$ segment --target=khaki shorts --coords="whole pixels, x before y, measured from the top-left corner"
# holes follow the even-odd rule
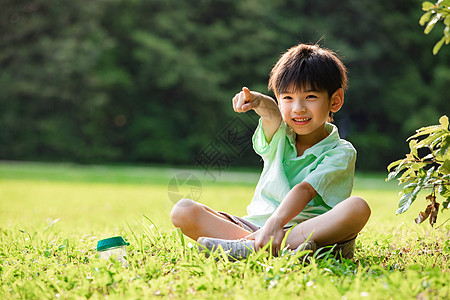
[[[332,249],[332,253],[336,258],[340,258],[340,257],[348,259],[352,259],[354,256],[355,247],[356,241],[356,237],[353,239],[324,247],[320,249],[319,248],[320,252],[325,252]],[[260,227],[240,217],[235,216],[224,212],[218,212],[222,215],[235,224],[250,232],[254,232],[260,229]],[[287,229],[291,227],[285,227]]]
[[[228,214],[229,213],[221,212],[219,211],[218,213],[222,215],[228,219],[228,220],[237,225],[248,231],[253,232],[254,232],[260,229],[260,227],[244,219],[243,218]]]

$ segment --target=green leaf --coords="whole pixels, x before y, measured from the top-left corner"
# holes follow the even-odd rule
[[[423,160],[421,161],[431,160],[435,157],[434,156],[433,154],[429,154],[427,155],[421,159]]]
[[[427,11],[436,7],[435,4],[434,4],[430,2],[426,1],[422,3],[422,10]]]
[[[421,179],[423,179],[423,180],[421,184],[422,185],[421,188],[428,187],[428,188],[432,188],[434,184],[435,180],[435,178],[437,178],[439,177],[437,171],[435,171],[435,167],[433,165],[427,172],[425,177]]]
[[[399,214],[403,213],[408,210],[411,205],[415,200],[416,199],[418,194],[422,188],[425,181],[424,178],[421,178],[412,191],[403,195],[399,201],[398,208],[395,214]],[[405,187],[405,188],[413,184],[413,183],[409,185]],[[406,189],[410,191],[410,188]]]
[[[407,181],[412,178],[416,178],[414,170],[411,169],[413,168],[408,168],[402,175],[399,179],[399,181]],[[413,176],[410,175],[413,173]]]
[[[402,171],[406,168],[409,168],[411,163],[409,159],[408,158],[401,160],[401,163],[396,167],[394,171],[390,172],[388,175],[387,181],[389,181],[393,179]]]
[[[419,148],[426,147],[430,147],[431,149],[431,145],[432,145],[439,141],[435,141],[439,139],[447,133],[444,130],[440,129],[440,130],[435,132],[431,134],[423,140],[418,143],[417,146]]]
[[[418,171],[418,177],[424,178],[425,177],[427,173],[422,169],[421,169],[419,170]]]
[[[410,153],[413,157],[417,159],[419,157],[418,154],[417,140],[415,139],[414,139],[410,141],[409,146],[411,150],[411,153]]]
[[[411,136],[406,140],[408,141],[414,138],[418,137],[422,135],[429,134],[431,133],[442,129],[440,125],[432,125],[434,126],[423,127],[415,131],[418,132],[412,136]]]
[[[447,26],[450,26],[450,15],[448,15],[444,20],[444,24]]]
[[[449,7],[450,7],[450,0],[443,0],[438,3],[442,6]]]
[[[419,171],[421,177],[417,183],[412,183],[405,186],[402,192],[403,194],[399,201],[398,208],[395,214],[400,214],[408,210],[411,205],[416,199],[418,194],[423,187],[426,183],[432,176],[434,172],[434,166],[426,172],[422,170]]]
[[[389,171],[394,167],[400,164],[404,159],[400,159],[396,161],[395,161],[388,165],[387,170]]]
[[[403,213],[408,210],[411,205],[415,200],[417,196],[417,194],[410,192],[411,193],[403,194],[403,195],[399,201],[398,208],[396,212],[396,214],[400,214]]]
[[[440,135],[430,144],[430,149],[434,150],[433,153],[434,155],[436,151],[440,149],[442,142],[445,138],[446,135],[449,135],[444,132],[444,134]]]
[[[428,23],[428,21],[433,13],[431,12],[427,12],[420,18],[419,23],[422,26],[424,26],[427,21]]]
[[[449,129],[449,120],[447,116],[446,115],[442,116],[439,120],[440,125],[441,123],[442,129],[443,129],[448,131]]]
[[[436,152],[436,157],[440,158],[440,157],[444,158],[448,151],[450,147],[450,134],[448,134],[442,141],[440,147]]]
[[[416,139],[412,139],[409,143],[410,150],[411,149],[416,148],[416,146],[418,142]]]
[[[442,209],[448,209],[450,204],[450,197],[448,197],[442,204]]]
[[[396,176],[398,173],[395,172],[397,171],[392,171],[394,172],[390,172],[389,171],[388,176],[385,180],[386,182],[389,181],[393,180]]]
[[[444,43],[446,38],[444,37],[442,37],[436,44],[433,48],[433,54],[436,55],[439,51],[441,47],[442,47]]]
[[[429,22],[424,31],[425,34],[429,34],[434,27],[437,22],[439,21],[440,17],[439,13],[438,15],[434,16]]]
[[[418,162],[416,163],[415,163],[411,166],[411,170],[415,171],[419,171],[417,170],[424,168],[427,164],[428,163]]]
[[[411,183],[409,184],[404,187],[402,192],[405,194],[411,193],[416,188],[418,184],[416,183]]]
[[[432,167],[427,171],[426,176],[424,180],[424,182],[428,181],[436,172],[435,171],[435,167]]]
[[[450,174],[450,160],[448,159],[447,158],[441,166],[440,166],[438,171],[443,174]]]
[[[446,198],[450,197],[450,188],[446,185],[442,184],[438,187],[438,191],[440,195]]]

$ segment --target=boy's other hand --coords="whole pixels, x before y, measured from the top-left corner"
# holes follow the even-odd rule
[[[259,93],[250,91],[247,87],[243,87],[241,92],[236,94],[233,98],[232,100],[233,106],[234,111],[237,112],[241,113],[242,112],[246,112],[259,106],[261,99],[261,97]]]
[[[272,240],[272,251],[273,255],[278,255],[280,251],[281,244],[285,234],[283,227],[275,226],[271,224],[266,224],[266,225],[249,235],[244,238],[250,240],[255,240],[255,249],[258,250],[263,247]]]

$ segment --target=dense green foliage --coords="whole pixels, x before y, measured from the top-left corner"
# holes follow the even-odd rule
[[[439,209],[441,205],[436,199],[436,194],[443,196],[442,210],[447,209],[450,203],[450,139],[449,120],[447,116],[442,116],[439,121],[439,125],[430,126],[418,129],[416,134],[409,138],[410,153],[406,155],[406,158],[395,161],[388,166],[388,170],[393,170],[389,173],[388,180],[398,177],[399,183],[402,184],[408,183],[403,188],[397,213],[402,213],[409,209],[411,205],[415,200],[422,189],[431,189],[430,193],[426,198],[430,202],[423,213],[421,211],[415,222],[420,224],[429,217],[430,224],[433,226],[436,221]]]
[[[443,36],[436,44],[433,48],[433,54],[437,54],[442,46],[450,43],[450,0],[439,0],[433,4],[433,3],[426,1],[422,4],[422,8],[425,12],[421,18],[419,22],[422,26],[426,26],[424,30],[425,34],[429,34],[434,27],[437,22],[442,21],[445,25],[443,32]]]
[[[383,175],[356,174],[355,193],[368,201],[373,214],[357,240],[355,258],[339,262],[334,259],[317,259],[306,265],[294,256],[271,257],[263,251],[243,261],[233,263],[199,255],[194,241],[181,237],[170,222],[169,214],[173,204],[167,197],[167,184],[174,170],[137,167],[96,167],[54,164],[0,163],[0,299],[85,299],[148,299],[154,297],[192,299],[220,299],[228,297],[242,299],[448,299],[450,295],[450,238],[450,224],[439,221],[435,229],[424,226],[416,226],[411,219],[418,211],[413,206],[404,214],[395,216],[394,212],[397,189],[395,183],[384,182]],[[254,190],[258,175],[246,172],[221,177],[222,182],[203,186],[201,201],[211,207],[242,216]],[[101,260],[96,255],[97,240],[122,234],[130,244],[127,248],[128,269],[122,268],[118,262]],[[235,180],[237,176],[247,181],[240,180],[224,184],[226,178]]]
[[[335,117],[342,136],[351,141],[359,151],[359,169],[380,169],[406,151],[405,147],[399,142],[431,119],[437,119],[448,107],[448,88],[450,81],[450,52],[443,47],[439,56],[433,56],[430,50],[441,35],[436,29],[426,37],[420,28],[421,1],[393,0],[300,1],[210,0],[114,0],[92,1],[43,0],[33,2],[22,0],[4,0],[2,4],[0,23],[0,159],[73,161],[80,162],[139,162],[194,165],[199,154],[212,143],[227,157],[225,166],[242,164],[255,165],[259,159],[251,150],[232,153],[218,136],[237,115],[231,111],[231,98],[244,86],[265,93],[269,71],[281,53],[298,42],[320,43],[338,52],[349,69],[350,86],[344,107]],[[256,120],[248,115],[240,116],[251,129],[256,125]],[[250,139],[250,130],[243,134]]]

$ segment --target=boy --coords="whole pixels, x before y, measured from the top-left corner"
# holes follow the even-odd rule
[[[346,68],[333,52],[314,45],[299,44],[284,53],[271,71],[268,88],[276,95],[278,104],[270,97],[245,88],[232,99],[234,111],[242,113],[252,109],[261,117],[253,138],[254,149],[263,158],[264,167],[252,200],[247,209],[248,215],[242,218],[219,212],[189,199],[181,199],[174,207],[171,214],[173,224],[199,243],[199,247],[214,250],[221,245],[231,258],[240,259],[247,257],[251,251],[257,250],[272,240],[272,253],[279,254],[281,243],[288,228],[295,226],[287,237],[286,247],[295,250],[301,250],[332,245],[346,258],[353,258],[355,239],[370,217],[370,208],[364,200],[358,197],[349,197],[352,191],[356,151],[350,143],[340,138],[336,127],[328,122],[342,106],[347,85]]]

